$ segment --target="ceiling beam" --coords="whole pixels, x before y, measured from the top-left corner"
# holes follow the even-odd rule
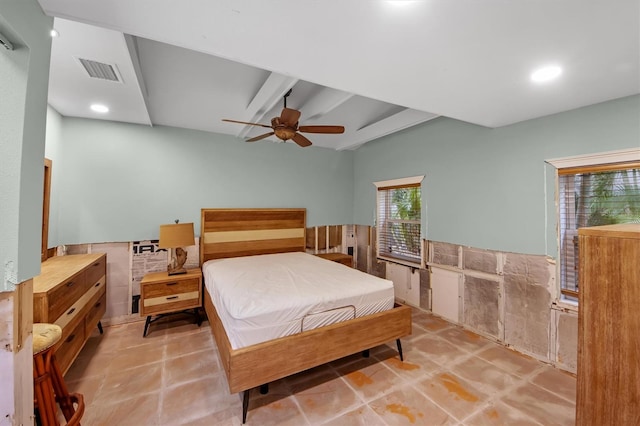
[[[148,93],[146,87],[140,64],[136,39],[135,37],[128,34],[123,34],[124,36],[126,47],[135,73],[138,90],[143,102],[148,125],[153,126],[149,111]]]
[[[430,113],[407,108],[397,113],[382,120],[378,121],[358,130],[352,137],[348,138],[348,142],[337,147],[336,150],[354,149],[368,141],[382,137],[387,135],[438,117],[438,115]]]
[[[255,94],[246,109],[243,121],[258,123],[262,121],[267,112],[271,110],[283,97],[298,81],[298,79],[277,74],[272,72],[260,88]],[[240,130],[236,133],[236,137],[244,138],[254,126],[242,126]]]
[[[299,108],[304,111],[308,121],[309,120],[316,119],[336,108],[354,96],[353,94],[330,88],[324,87],[321,91],[310,99]]]

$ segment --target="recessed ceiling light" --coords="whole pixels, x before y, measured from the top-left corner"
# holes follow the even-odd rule
[[[548,66],[538,69],[531,74],[531,80],[538,83],[546,82],[554,79],[558,77],[562,74],[562,68],[553,64],[552,66]]]
[[[109,110],[110,109],[106,106],[102,104],[92,104],[90,107],[92,111],[100,113],[107,113]]]
[[[52,29],[50,32],[50,36],[53,38],[57,37],[59,36],[59,32],[55,29]]]

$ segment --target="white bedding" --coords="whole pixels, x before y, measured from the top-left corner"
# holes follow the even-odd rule
[[[232,258],[207,261],[203,266],[205,285],[234,349],[240,348],[322,326],[391,309],[394,303],[393,282],[364,273],[341,264],[301,252],[276,254]]]

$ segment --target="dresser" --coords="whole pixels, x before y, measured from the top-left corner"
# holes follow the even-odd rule
[[[140,316],[147,316],[143,336],[147,335],[150,323],[164,315],[191,310],[199,326],[201,322],[198,310],[202,305],[202,273],[200,268],[188,269],[185,274],[168,275],[166,271],[149,273],[144,276],[140,283],[141,299]],[[152,319],[153,315],[157,318]]]
[[[579,229],[579,297],[576,425],[640,425],[640,224],[621,224]]]
[[[55,349],[56,358],[62,372],[66,372],[98,324],[106,309],[106,255],[102,253],[59,256],[47,259],[41,266],[41,274],[34,278],[33,311],[33,323],[52,323],[62,327],[62,336]]]

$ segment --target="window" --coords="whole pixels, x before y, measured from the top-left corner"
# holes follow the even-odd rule
[[[558,168],[559,235],[560,253],[560,272],[561,292],[563,299],[577,301],[579,287],[578,266],[578,243],[577,228],[631,222],[640,222],[640,160],[630,162]]]
[[[412,265],[421,264],[421,183],[423,176],[415,177],[375,183],[377,190],[377,257]]]

